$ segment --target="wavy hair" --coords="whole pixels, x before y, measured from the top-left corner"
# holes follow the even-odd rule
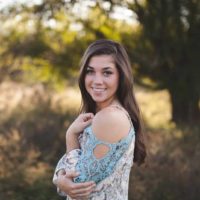
[[[95,103],[85,88],[85,84],[86,68],[90,60],[93,56],[104,55],[110,55],[113,57],[116,66],[119,73],[119,83],[117,91],[117,97],[122,106],[126,109],[130,116],[134,127],[136,132],[136,136],[134,154],[134,162],[139,165],[145,162],[146,153],[146,149],[144,139],[143,125],[139,108],[138,104],[137,104],[133,89],[133,79],[132,70],[128,55],[124,47],[120,44],[114,41],[106,39],[102,39],[96,41],[89,45],[84,54],[81,60],[80,66],[79,87],[81,92],[82,98],[81,112],[89,112],[96,113],[96,105]]]

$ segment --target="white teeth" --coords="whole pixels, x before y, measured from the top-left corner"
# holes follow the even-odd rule
[[[102,92],[106,90],[102,88],[101,88],[93,88],[93,90],[97,92]]]

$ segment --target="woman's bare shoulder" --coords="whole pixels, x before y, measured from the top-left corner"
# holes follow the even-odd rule
[[[111,142],[109,143],[117,142],[128,134],[130,129],[130,122],[125,112],[115,107],[106,107],[97,113],[93,119],[92,126],[93,133],[97,136],[96,137],[104,141]]]

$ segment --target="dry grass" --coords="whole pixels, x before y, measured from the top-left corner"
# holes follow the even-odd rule
[[[53,170],[59,157],[63,154],[65,147],[64,135],[69,124],[74,118],[79,110],[80,102],[80,94],[77,88],[68,87],[65,91],[58,92],[47,90],[41,85],[26,86],[22,84],[16,84],[5,82],[0,85],[0,157],[0,199],[21,200],[30,200],[35,199],[40,200],[59,199],[51,182]],[[200,156],[200,140],[199,127],[178,127],[170,121],[171,116],[170,111],[171,107],[167,91],[150,91],[137,87],[136,94],[145,121],[149,155],[146,166],[140,167],[134,166],[131,174],[130,183],[129,200],[136,200],[196,200],[199,195],[198,185],[200,184],[200,172],[199,174],[200,163],[197,158]]]
[[[168,90],[156,91],[140,90],[136,92],[136,97],[140,106],[143,117],[145,121],[146,126],[154,128],[169,128],[174,125],[170,124],[171,114],[171,107],[169,93],[166,91]]]

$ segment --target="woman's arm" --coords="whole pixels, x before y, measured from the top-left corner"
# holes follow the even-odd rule
[[[88,195],[88,193],[91,193],[92,189],[95,185],[93,181],[80,184],[74,183],[73,180],[77,175],[74,170],[77,162],[80,156],[80,152],[81,152],[79,143],[78,139],[79,135],[85,128],[87,126],[90,124],[93,117],[93,113],[85,113],[87,114],[82,114],[78,116],[78,117],[71,125],[68,129],[67,134],[66,132],[67,147],[67,151],[68,153],[63,156],[59,161],[57,165],[54,173],[53,182],[57,187],[58,193],[63,196],[65,196],[69,195],[70,197],[77,198],[84,197]]]

